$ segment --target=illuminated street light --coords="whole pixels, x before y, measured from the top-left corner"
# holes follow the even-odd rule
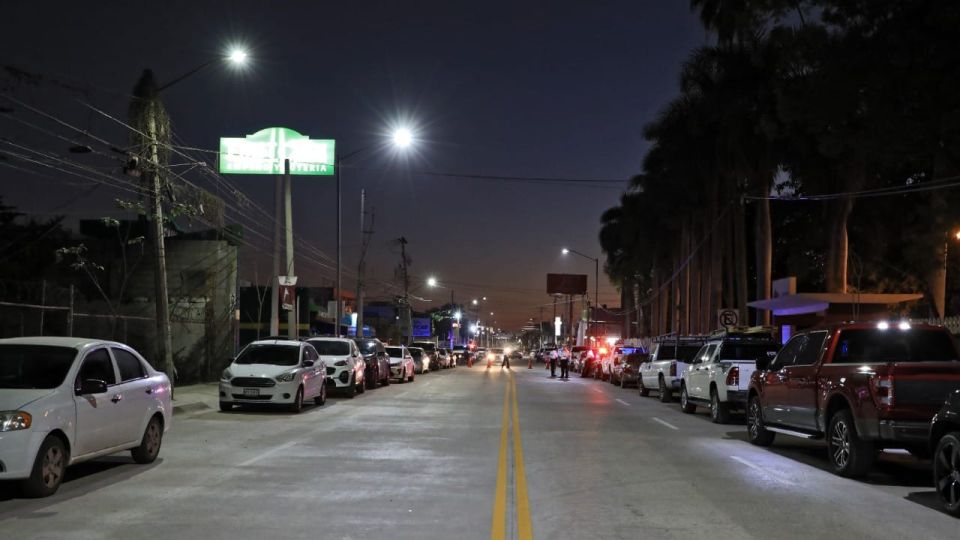
[[[472,305],[476,306],[477,304],[478,306],[478,301],[477,299],[473,299],[472,301]]]
[[[569,254],[570,250],[566,248],[562,248],[562,254],[565,255]]]
[[[235,48],[230,51],[228,56],[228,60],[235,65],[240,66],[245,65],[248,58],[248,54],[245,49],[239,48]]]
[[[437,287],[438,283],[437,279],[434,277],[429,277],[427,280],[427,285],[430,287]]]
[[[399,128],[394,131],[393,138],[394,143],[397,147],[404,148],[409,146],[412,144],[413,138],[412,134],[410,130],[406,128]]]
[[[461,319],[462,315],[460,311],[458,311],[454,313],[454,318],[459,321]]]

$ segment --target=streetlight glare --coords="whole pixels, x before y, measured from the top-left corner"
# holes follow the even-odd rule
[[[438,283],[437,279],[434,277],[429,277],[427,280],[427,285],[431,287],[435,287],[439,284]]]
[[[454,313],[454,318],[458,320],[460,320],[462,315],[460,311],[458,311]]]
[[[228,56],[228,60],[232,63],[236,65],[244,65],[248,58],[248,53],[243,49],[239,48],[235,48],[230,51]]]
[[[394,144],[398,147],[403,148],[410,146],[413,138],[412,133],[409,129],[405,128],[399,128],[395,130],[393,136],[393,140]]]
[[[472,302],[472,304],[476,306],[477,304],[478,306],[478,301],[477,299],[473,299]]]
[[[569,249],[567,248],[562,248],[562,254],[565,255],[569,254]]]

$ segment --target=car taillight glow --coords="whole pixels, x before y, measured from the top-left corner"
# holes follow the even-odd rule
[[[739,385],[739,367],[733,365],[728,372],[726,378],[726,385],[731,386],[735,386]]]
[[[894,405],[894,394],[893,377],[889,375],[884,376],[874,376],[870,378],[870,385],[877,406],[881,408],[892,408]]]
[[[604,347],[601,347],[599,350],[599,354],[602,355],[607,355],[608,353],[608,349]]]
[[[677,376],[677,362],[675,361],[671,361],[669,373],[670,373],[670,376]]]

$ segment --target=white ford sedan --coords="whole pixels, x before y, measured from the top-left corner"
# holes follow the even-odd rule
[[[308,343],[290,340],[262,340],[249,343],[222,373],[219,388],[219,406],[222,411],[230,411],[234,405],[279,404],[288,406],[294,413],[300,413],[305,400],[313,399],[317,406],[325,404],[327,393],[325,383],[325,366],[313,346]]]
[[[165,375],[155,370],[132,348],[116,342],[66,337],[27,337],[0,340],[0,480],[20,480],[23,495],[34,497],[49,496],[58,490],[67,466],[128,449],[137,463],[152,463],[158,455],[163,435],[170,427],[172,411],[169,379]]]

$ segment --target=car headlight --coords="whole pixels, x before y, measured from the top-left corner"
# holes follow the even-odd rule
[[[221,380],[226,381],[228,381],[232,379],[232,374],[228,368],[224,369],[221,375]]]
[[[0,432],[4,432],[28,429],[32,423],[32,418],[29,413],[22,411],[2,411],[0,414]]]
[[[341,360],[336,362],[333,364],[336,366],[342,367],[347,365],[347,361],[345,360]]]
[[[279,382],[289,382],[294,380],[297,374],[297,371],[290,371],[281,374],[275,378]]]

